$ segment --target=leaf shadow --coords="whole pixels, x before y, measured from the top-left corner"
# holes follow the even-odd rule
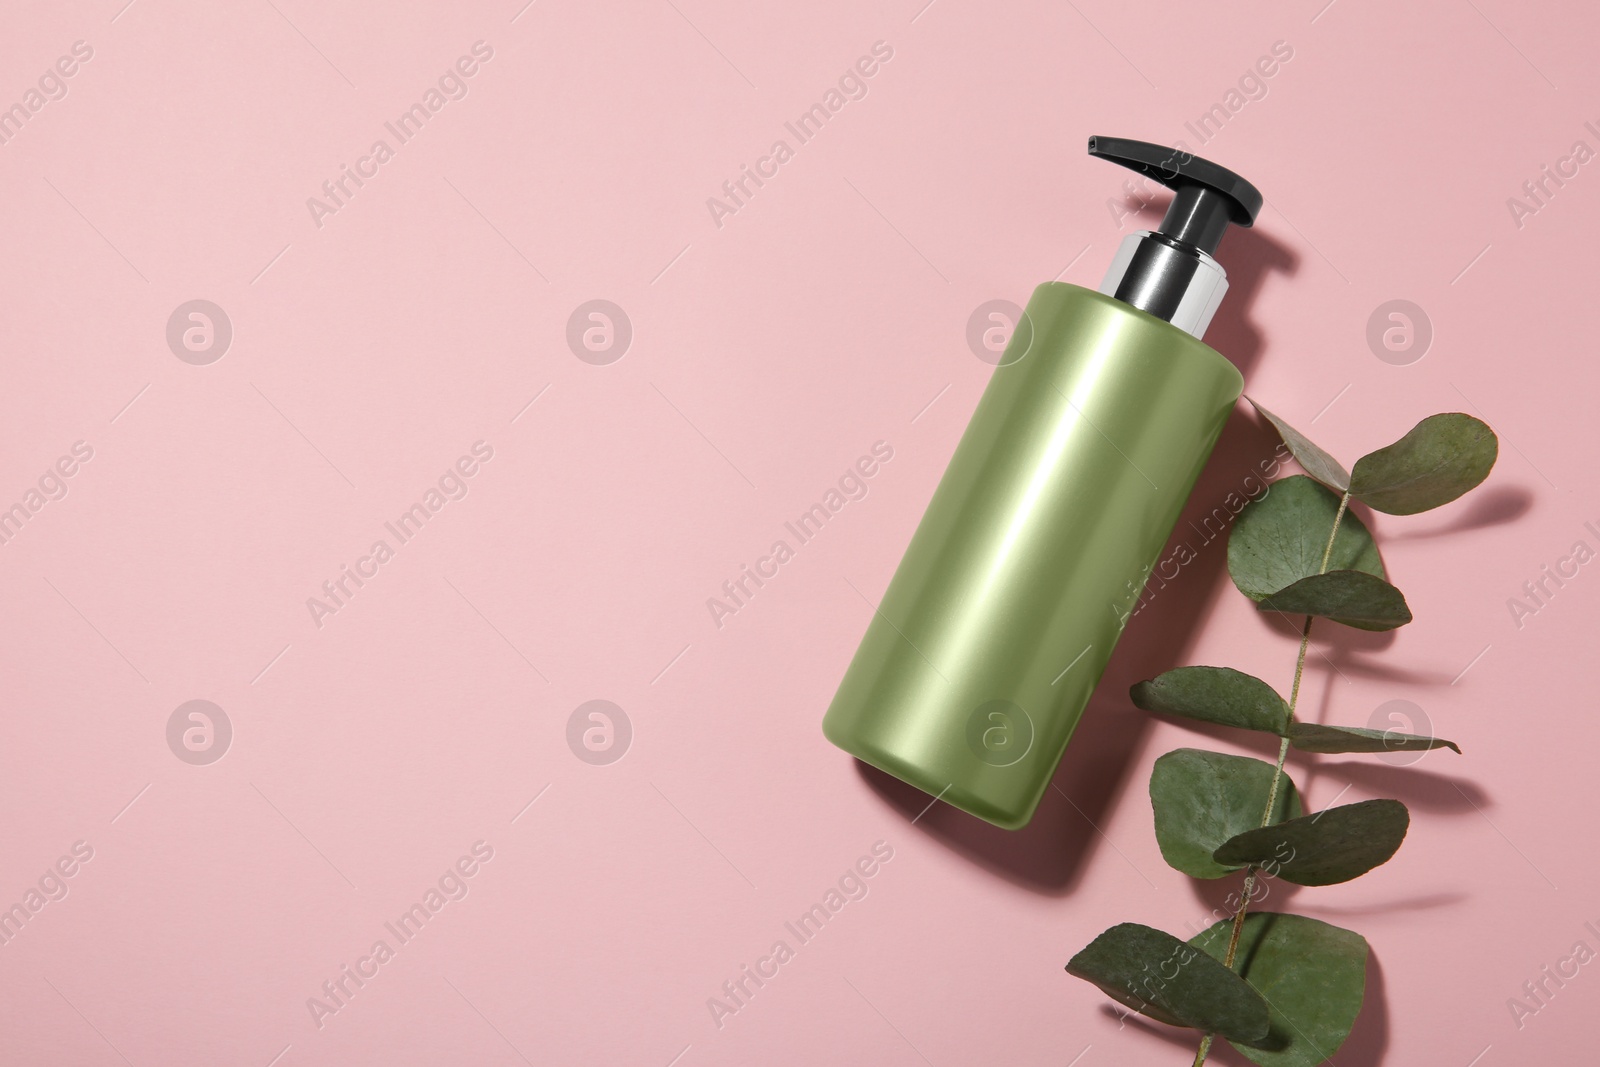
[[[1120,1028],[1129,1027],[1154,1037],[1175,1049],[1181,1049],[1192,1059],[1200,1040],[1199,1031],[1177,1028],[1156,1022],[1106,1004],[1100,1007],[1102,1015],[1117,1022]],[[1207,1062],[1230,1067],[1254,1067],[1253,1063],[1236,1051],[1225,1039],[1216,1038],[1207,1057]]]
[[[1456,675],[1447,671],[1424,669],[1410,669],[1390,666],[1381,662],[1359,657],[1341,655],[1335,658],[1330,658],[1324,661],[1342,674],[1353,674],[1373,679],[1405,685],[1424,686],[1444,686],[1450,684]]]
[[[1193,743],[1186,743],[1180,747],[1204,747],[1202,741],[1216,742],[1219,746],[1244,750],[1250,754],[1269,762],[1275,762],[1279,746],[1278,735],[1261,731],[1247,730],[1205,722],[1179,715],[1156,712],[1146,712],[1152,719],[1178,727],[1194,735]]]
[[[1384,971],[1376,953],[1369,948],[1366,979],[1362,1006],[1351,1032],[1337,1053],[1337,1061],[1345,1067],[1378,1067],[1382,1062],[1390,1041],[1390,1023]]]
[[[1189,879],[1191,891],[1200,903],[1211,908],[1207,916],[1210,921],[1195,927],[1188,927],[1186,931],[1190,936],[1218,922],[1232,918],[1237,906],[1244,876],[1240,873],[1219,879]],[[1250,910],[1287,910],[1287,905],[1304,887],[1257,872],[1256,891],[1251,897]]]
[[[1392,646],[1396,636],[1394,631],[1366,631],[1326,619],[1317,619],[1312,628],[1312,654],[1320,653],[1326,659],[1330,650],[1339,656],[1346,657],[1352,652],[1378,651]],[[1297,639],[1301,636],[1305,616],[1288,614],[1274,610],[1262,610],[1258,609],[1258,613],[1276,633]]]
[[[1471,899],[1471,895],[1463,892],[1443,892],[1421,895],[1385,903],[1350,906],[1336,906],[1322,905],[1304,908],[1303,912],[1313,918],[1339,917],[1344,918],[1374,915],[1389,915],[1399,912],[1411,912],[1426,911],[1455,905]]]
[[[1176,1049],[1186,1049],[1191,1057],[1199,1044],[1200,1036],[1197,1031],[1179,1028],[1150,1020],[1110,1004],[1101,1004],[1099,1009],[1102,1016],[1117,1023],[1119,1029],[1131,1028],[1149,1035]],[[1209,1062],[1237,1064],[1248,1067],[1248,1062],[1241,1057],[1233,1062],[1221,1057],[1224,1052],[1238,1056],[1219,1039],[1208,1057]]]
[[[1399,533],[1385,533],[1384,541],[1415,540],[1468,531],[1516,521],[1530,510],[1535,499],[1534,494],[1525,486],[1498,486],[1471,494],[1467,506],[1453,509],[1457,512],[1443,523],[1419,529],[1412,523]]]
[[[1303,771],[1308,784],[1318,773],[1325,773],[1335,780],[1345,782],[1373,795],[1397,798],[1413,809],[1430,812],[1463,814],[1492,806],[1491,798],[1474,781],[1420,768],[1416,764],[1394,765],[1379,761],[1367,762],[1356,760],[1333,762],[1291,749],[1290,762]],[[1446,749],[1435,749],[1430,751],[1388,754],[1400,756],[1440,759],[1460,757]]]
[[[1407,685],[1428,686],[1449,684],[1456,677],[1456,673],[1437,670],[1394,667],[1360,654],[1380,651],[1393,644],[1395,632],[1378,633],[1363,631],[1327,620],[1318,620],[1313,629],[1307,662],[1308,670],[1322,668],[1327,673],[1336,673],[1347,680],[1349,674]],[[1300,637],[1304,617],[1287,617],[1275,612],[1262,612],[1267,625],[1280,635],[1295,639]]]

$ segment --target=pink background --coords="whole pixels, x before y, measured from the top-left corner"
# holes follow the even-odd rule
[[[1480,412],[1502,435],[1501,463],[1478,495],[1430,516],[1372,521],[1418,620],[1390,640],[1326,633],[1307,670],[1306,716],[1363,726],[1390,700],[1406,700],[1463,749],[1400,768],[1368,756],[1292,765],[1311,806],[1396,795],[1413,807],[1412,834],[1395,861],[1355,883],[1275,898],[1366,935],[1373,947],[1368,1006],[1339,1064],[1569,1063],[1590,1045],[1600,977],[1587,967],[1519,1028],[1506,1002],[1599,925],[1592,664],[1600,577],[1585,569],[1519,627],[1507,604],[1600,521],[1593,452],[1594,272],[1600,181],[1587,164],[1519,227],[1506,202],[1600,123],[1593,6],[1474,0],[1217,5],[723,2],[381,4],[377,3],[12,2],[0,33],[0,106],[19,100],[80,40],[94,52],[1,148],[0,508],[20,502],[79,440],[94,452],[0,549],[6,715],[0,722],[0,906],[62,886],[0,949],[0,1057],[8,1064],[1125,1064],[1188,1063],[1191,1039],[1118,1017],[1062,964],[1107,924],[1130,919],[1180,932],[1203,922],[1231,883],[1195,884],[1160,861],[1144,786],[1153,759],[1178,745],[1236,746],[1132,710],[1127,684],[1183,662],[1233,664],[1288,688],[1295,643],[1232,590],[1215,542],[1133,624],[1034,824],[1006,834],[861,769],[822,739],[818,720],[991,371],[964,339],[972,310],[1055,277],[1094,287],[1121,236],[1158,215],[1115,218],[1126,173],[1085,157],[1089,133],[1177,141],[1250,177],[1268,199],[1259,226],[1222,244],[1235,288],[1207,339],[1242,365],[1250,392],[1349,462],[1436,411]],[[705,603],[880,440],[895,456],[827,528],[718,629]],[[879,840],[894,852],[854,900],[719,1029],[706,1004]],[[705,204],[881,40],[894,51],[851,102],[719,228]],[[479,440],[494,458],[320,628],[306,605]],[[306,205],[479,40],[494,51],[450,102],[319,227]],[[319,1029],[307,1005],[480,840],[494,858]],[[634,731],[625,759],[591,766],[568,748],[568,716],[595,698],[621,706]],[[624,308],[634,336],[620,361],[594,366],[567,347],[568,316],[594,298]],[[234,733],[222,760],[192,766],[167,746],[168,717],[194,698],[222,707]],[[221,306],[234,334],[221,360],[194,366],[168,348],[168,316],[195,298]],[[1415,301],[1433,324],[1432,347],[1396,366],[1368,349],[1368,316],[1390,299]],[[1230,425],[1192,505],[1209,511],[1273,445],[1243,411]],[[1187,129],[1281,40],[1293,54],[1203,147]],[[59,884],[45,875],[80,840],[94,855]]]

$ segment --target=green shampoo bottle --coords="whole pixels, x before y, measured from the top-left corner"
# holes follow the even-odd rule
[[[824,735],[842,750],[984,820],[1015,830],[1030,821],[1149,575],[1244,385],[1236,366],[1200,340],[1227,288],[1226,273],[1212,256],[1229,224],[1251,226],[1263,202],[1260,192],[1232,171],[1170,147],[1096,136],[1088,141],[1089,154],[1138,170],[1176,193],[1159,229],[1126,237],[1098,291],[1052,281],[1036,288],[823,719]]]

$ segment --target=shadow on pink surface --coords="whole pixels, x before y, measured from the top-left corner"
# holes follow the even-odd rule
[[[1321,773],[1337,782],[1353,784],[1364,793],[1376,796],[1393,796],[1415,811],[1443,814],[1462,814],[1493,806],[1493,802],[1485,791],[1473,781],[1434,770],[1424,770],[1417,766],[1397,766],[1352,760],[1337,762],[1317,761],[1295,752],[1289,763],[1299,768],[1294,775],[1308,783]],[[1439,749],[1425,754],[1431,757],[1460,759],[1447,750]]]
[[[1218,252],[1228,273],[1228,292],[1206,332],[1204,341],[1235,363],[1248,382],[1265,344],[1265,339],[1250,313],[1267,276],[1276,273],[1291,277],[1299,271],[1300,259],[1298,254],[1260,229],[1236,229],[1226,237]],[[1206,486],[1203,474],[1198,490]],[[1207,471],[1216,467],[1214,460]]]
[[[1535,495],[1524,486],[1487,486],[1469,496],[1470,502],[1444,523],[1429,527],[1409,524],[1394,533],[1385,535],[1384,541],[1402,541],[1429,538],[1480,529],[1512,522],[1519,519],[1531,510]]]

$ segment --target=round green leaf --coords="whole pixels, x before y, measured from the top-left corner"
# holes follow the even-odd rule
[[[1351,494],[1377,511],[1398,515],[1408,515],[1426,511],[1457,499],[1484,481],[1496,461],[1498,450],[1497,436],[1483,421],[1461,413],[1445,413],[1427,417],[1396,443],[1361,458],[1355,465],[1350,480]]]
[[[1107,929],[1069,961],[1065,970],[1100,987],[1107,995],[1135,1011],[1171,1025],[1189,1027],[1245,1042],[1260,1042],[1268,1037],[1269,1011],[1261,996],[1234,972],[1207,953],[1163,931],[1130,922]]]
[[[1244,864],[1224,865],[1213,858],[1214,851],[1231,838],[1260,826],[1276,765],[1251,758],[1186,748],[1167,753],[1156,761],[1149,784],[1157,842],[1168,865],[1195,878],[1221,878]],[[1273,823],[1299,816],[1302,810],[1298,793],[1287,774],[1283,775],[1274,804]]]
[[[1362,571],[1340,570],[1307,577],[1259,601],[1258,610],[1323,617],[1363,630],[1384,632],[1412,622],[1412,615],[1400,591],[1382,579]]]
[[[1307,476],[1295,475],[1272,483],[1269,492],[1243,507],[1228,537],[1228,563],[1230,574],[1239,590],[1257,601],[1319,572],[1340,498]],[[1368,530],[1358,517],[1347,511],[1343,517],[1328,562],[1327,570],[1359,570],[1381,578],[1386,576],[1379,553]]]
[[[1303,751],[1323,753],[1411,751],[1448,747],[1459,754],[1461,750],[1457,744],[1449,740],[1394,731],[1303,723],[1292,723],[1288,731],[1292,746]]]
[[[1409,813],[1401,801],[1380,799],[1339,806],[1276,825],[1244,832],[1223,844],[1212,855],[1219,863],[1262,867],[1270,875],[1298,885],[1319,886],[1347,882],[1388,861],[1400,847],[1409,826]]]
[[[1349,488],[1351,475],[1330,455],[1280,418],[1251,399],[1252,405],[1276,430],[1302,468],[1313,478],[1336,492],[1342,493]]]
[[[1184,716],[1198,720],[1282,735],[1289,718],[1288,705],[1270,685],[1258,678],[1229,668],[1196,666],[1175,669],[1133,686],[1129,693],[1135,705],[1144,710]]]
[[[1245,918],[1235,961],[1242,974],[1269,1004],[1269,1037],[1253,1044],[1229,1039],[1238,1052],[1262,1067],[1316,1067],[1335,1055],[1351,1031],[1363,1002],[1368,945],[1360,935],[1304,916],[1256,911]],[[1214,925],[1190,941],[1218,960],[1224,960],[1232,923],[1230,918]]]

